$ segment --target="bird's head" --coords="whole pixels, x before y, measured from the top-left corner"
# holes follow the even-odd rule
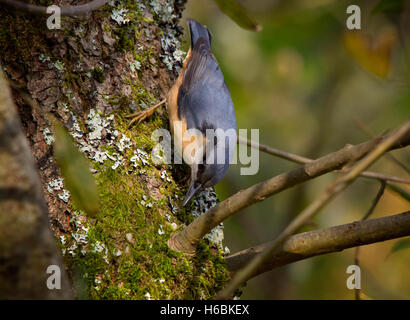
[[[191,168],[191,175],[189,188],[183,201],[183,205],[184,207],[197,192],[206,188],[216,185],[225,175],[233,158],[234,149],[236,144],[236,130],[232,128],[227,130],[218,130],[212,129],[208,131],[205,138],[201,135],[202,139],[196,139],[196,150],[200,151],[191,158],[184,158],[189,164]]]
[[[216,185],[225,175],[229,167],[229,163],[227,164],[211,164],[204,163],[200,164],[191,164],[191,175],[190,184],[187,192],[183,201],[183,205],[184,207],[197,192],[209,187]]]

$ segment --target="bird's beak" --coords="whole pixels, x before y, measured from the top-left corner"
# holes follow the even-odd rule
[[[195,188],[194,184],[195,186],[194,181],[192,181],[187,192],[183,201],[182,207],[183,206],[185,206],[195,194],[201,187],[201,185],[199,185],[196,187]]]

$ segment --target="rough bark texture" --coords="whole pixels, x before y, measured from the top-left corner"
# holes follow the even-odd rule
[[[65,299],[72,298],[72,291],[62,261],[61,255],[54,240],[47,217],[47,208],[41,190],[40,182],[28,144],[26,140],[4,76],[0,70],[0,164],[0,225],[0,299]],[[62,273],[60,288],[51,290],[47,286],[47,280],[51,275],[47,270],[50,265],[58,266]]]
[[[185,188],[184,179],[188,173],[186,167],[167,165],[153,165],[150,154],[156,142],[151,139],[151,133],[157,128],[169,128],[165,110],[157,112],[145,122],[128,129],[125,115],[146,108],[164,98],[181,65],[184,55],[179,49],[182,29],[177,26],[185,0],[137,1],[111,1],[108,5],[81,18],[63,18],[59,30],[47,30],[46,16],[36,16],[2,9],[0,15],[0,64],[9,79],[15,82],[22,90],[13,90],[13,96],[38,169],[52,227],[61,248],[66,266],[73,282],[77,297],[121,299],[182,298],[208,298],[222,286],[227,277],[220,248],[222,231],[218,229],[210,236],[211,242],[203,240],[196,255],[190,258],[169,250],[166,243],[170,233],[193,220],[193,216],[206,211],[216,203],[216,196],[212,189],[203,192],[189,208],[184,209],[180,206]],[[46,117],[48,111],[64,124],[80,148],[91,161],[91,169],[97,181],[101,203],[101,214],[93,220],[73,206],[53,156],[53,133]],[[85,3],[85,1],[40,1],[29,1],[41,5],[56,4],[67,5]],[[21,92],[25,92],[40,105],[40,109],[32,109],[23,98]]]

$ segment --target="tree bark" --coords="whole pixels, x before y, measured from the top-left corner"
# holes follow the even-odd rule
[[[254,272],[253,277],[275,268],[315,256],[344,250],[350,248],[369,244],[404,237],[410,235],[410,211],[399,214],[365,221],[360,221],[324,229],[300,233],[289,237],[273,255],[262,265]],[[269,242],[240,251],[226,258],[230,272],[234,273],[242,268],[257,255],[269,247],[271,243]]]
[[[372,151],[378,144],[383,142],[386,137],[379,137],[356,145],[347,145],[343,148],[297,168],[281,174],[237,192],[217,205],[205,214],[196,219],[186,228],[180,232],[173,235],[169,242],[169,246],[175,250],[191,254],[195,251],[196,244],[214,227],[239,211],[276,194],[284,190],[332,171],[340,169],[347,164],[352,163],[362,158]],[[410,131],[407,131],[401,139],[394,144],[389,150],[405,147],[410,144]]]
[[[0,164],[0,224],[0,299],[68,299],[73,297],[71,289],[60,252],[58,249],[48,221],[48,210],[42,194],[40,182],[30,149],[25,137],[3,73],[0,72]],[[54,276],[54,272],[48,273],[48,266],[57,266],[59,270],[59,283],[52,281],[58,288],[47,287],[47,278]]]
[[[216,204],[216,194],[211,190],[204,191],[189,209],[180,208],[185,188],[184,178],[189,173],[184,166],[154,165],[150,155],[156,142],[150,136],[155,129],[169,128],[166,112],[158,111],[143,123],[127,128],[126,115],[153,105],[165,97],[183,62],[184,54],[180,49],[180,36],[183,30],[177,26],[186,0],[111,1],[106,5],[81,17],[62,17],[60,29],[48,30],[47,17],[0,6],[0,64],[6,75],[14,83],[13,96],[42,183],[35,190],[42,193],[46,201],[49,220],[40,221],[44,228],[50,224],[59,245],[77,298],[110,299],[195,299],[211,297],[227,279],[227,272],[221,257],[221,227],[213,233],[215,242],[203,241],[201,255],[190,258],[174,254],[167,249],[166,242],[171,233],[193,219],[192,214],[200,214]],[[91,169],[96,180],[100,197],[100,214],[94,218],[88,217],[73,204],[53,155],[54,138],[51,125],[47,119],[48,112],[57,118],[67,129],[84,155],[89,158]],[[87,1],[62,0],[58,1],[32,1],[32,5],[84,5]],[[2,205],[21,194],[3,193]],[[24,95],[28,96],[40,106],[32,110]],[[40,236],[31,238],[34,247],[42,243]],[[0,288],[0,295],[8,298],[8,293]],[[3,217],[12,218],[7,212],[2,212]],[[6,162],[1,161],[1,168],[7,168]]]

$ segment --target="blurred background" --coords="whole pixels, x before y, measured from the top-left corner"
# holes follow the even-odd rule
[[[220,64],[233,99],[239,128],[258,128],[260,142],[285,151],[314,158],[342,148],[346,143],[357,144],[369,139],[360,124],[375,135],[396,128],[410,117],[410,1],[403,1],[406,9],[398,11],[373,12],[379,1],[355,1],[361,10],[361,31],[352,33],[346,27],[346,9],[351,2],[336,0],[285,1],[263,0],[241,0],[249,15],[264,28],[260,33],[244,30],[222,12],[212,0],[189,0],[181,24],[187,33],[186,18],[193,18],[208,26],[213,35],[213,51]],[[242,299],[354,299],[354,291],[346,289],[346,268],[354,262],[355,248],[342,252],[316,257],[274,270],[251,280],[243,290]],[[295,215],[299,213],[335,179],[336,174],[328,174],[319,178],[281,193],[240,212],[225,222],[225,244],[232,253],[273,239]],[[390,253],[391,249],[397,239],[360,248],[359,260],[362,272],[362,291],[369,297],[379,299],[410,299],[410,249]],[[379,188],[379,183],[375,180],[360,178],[321,212],[307,230],[348,223],[363,218]],[[232,165],[228,174],[216,188],[221,200],[242,189],[296,167],[293,163],[260,152],[260,165],[258,175],[240,176],[240,165]],[[410,209],[410,203],[387,188],[371,218],[399,213]],[[410,178],[404,170],[383,157],[370,170]],[[410,167],[409,149],[391,152],[403,163]],[[186,32],[185,51],[189,44]],[[409,192],[410,188],[400,185]]]

